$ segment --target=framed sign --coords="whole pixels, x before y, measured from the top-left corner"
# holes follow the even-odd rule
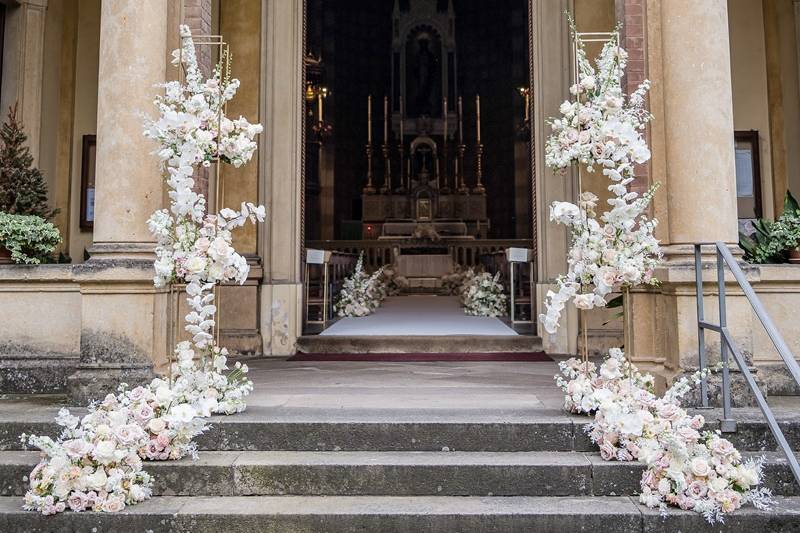
[[[95,199],[96,135],[84,135],[82,141],[81,186],[81,198],[80,229],[89,231],[93,230]]]
[[[748,131],[735,131],[735,165],[738,218],[743,219],[761,218],[762,214],[761,191],[760,159],[759,155],[759,134],[755,129]]]

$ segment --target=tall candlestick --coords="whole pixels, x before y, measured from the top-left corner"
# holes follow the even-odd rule
[[[481,121],[480,112],[480,99],[479,95],[476,95],[476,106],[477,128],[477,142],[480,143],[481,141],[481,130],[480,119]]]
[[[524,94],[525,98],[525,121],[527,122],[529,119],[529,103],[530,105],[529,99],[530,95],[529,94],[529,90],[526,90]]]
[[[388,119],[389,121],[388,112],[388,96],[384,96],[384,110],[383,108],[384,114],[384,143],[388,143]]]
[[[399,98],[400,116],[400,143],[404,142],[403,141],[404,133],[404,100],[402,94]]]
[[[448,117],[447,100],[447,96],[444,96],[443,101],[443,116],[444,128],[443,126],[444,134],[445,142],[446,142],[448,134]]]
[[[372,141],[372,97],[370,94],[368,97],[368,142],[371,143]]]
[[[458,127],[459,137],[459,144],[463,143],[463,117],[462,98],[460,95],[458,98],[458,117],[459,123]]]

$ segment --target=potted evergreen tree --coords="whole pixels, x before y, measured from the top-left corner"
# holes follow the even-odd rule
[[[47,183],[40,170],[33,166],[33,157],[26,143],[27,138],[22,125],[17,116],[17,104],[9,108],[7,120],[0,128],[0,211],[2,226],[0,230],[0,263],[22,262],[37,263],[51,255],[60,241],[58,230],[52,223],[48,222],[58,211],[49,208],[47,200]]]

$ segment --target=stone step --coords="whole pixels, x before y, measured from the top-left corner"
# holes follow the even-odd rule
[[[318,410],[308,409],[293,413],[289,408],[277,417],[252,407],[243,414],[211,418],[211,429],[196,439],[200,450],[235,451],[258,450],[330,451],[591,451],[595,449],[582,430],[587,418],[571,417],[557,411],[526,412],[500,411],[465,413],[436,412],[368,410],[349,412],[325,409]],[[0,450],[22,450],[19,436],[23,433],[55,436],[59,429],[41,409],[27,420],[23,414],[5,419],[0,412]],[[52,408],[48,414],[56,415]]]
[[[647,509],[628,497],[396,497],[353,496],[333,497],[298,496],[208,497],[183,497],[161,496],[113,514],[84,512],[78,513],[66,512],[51,517],[23,511],[19,497],[0,497],[0,531],[50,532],[57,531],[81,531],[125,533],[146,531],[207,533],[220,531],[284,533],[316,532],[339,533],[359,531],[388,533],[401,532],[539,533],[561,531],[602,531],[606,533],[653,533],[683,531],[703,532],[742,531],[796,532],[800,526],[800,498],[778,498],[777,507],[768,512],[746,507],[725,517],[725,525],[708,525],[700,514],[670,509],[663,516],[659,510]]]
[[[584,431],[589,417],[569,415],[557,410],[538,409],[508,410],[465,410],[456,413],[433,409],[422,410],[408,409],[284,409],[278,414],[263,407],[254,407],[238,415],[211,418],[211,429],[197,439],[200,450],[240,451],[253,450],[341,451],[596,451],[596,446],[590,442]],[[59,429],[52,420],[58,409],[54,407],[39,408],[32,412],[3,411],[0,405],[0,450],[22,450],[19,436],[23,433],[55,436]],[[733,409],[738,425],[737,433],[725,434],[741,451],[772,451],[778,448],[760,412],[749,409]],[[793,450],[800,451],[800,412],[782,412],[775,413]],[[708,429],[718,429],[719,410],[704,410]]]
[[[493,353],[525,353],[542,351],[543,346],[541,337],[529,335],[504,335],[496,336],[490,335],[408,336],[402,337],[394,336],[370,335],[366,336],[304,335],[297,339],[297,350],[301,353],[326,354],[350,354],[383,353],[397,354],[406,353],[417,354],[432,353],[468,353],[472,354]]]
[[[317,495],[356,496],[367,495],[420,496],[626,496],[638,494],[643,465],[635,463],[605,462],[598,455],[573,452],[262,452],[201,452],[199,459],[163,462],[146,462],[146,470],[155,476],[154,494],[187,496]],[[40,458],[37,452],[0,452],[0,496],[22,496],[27,488],[27,476]],[[767,453],[765,485],[778,495],[800,496],[800,488],[795,481],[784,457],[774,452]]]

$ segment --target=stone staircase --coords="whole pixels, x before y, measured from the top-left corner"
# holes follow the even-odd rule
[[[741,425],[732,439],[747,453],[764,453],[768,459],[767,484],[778,496],[778,507],[767,514],[747,507],[728,517],[724,526],[708,526],[698,514],[671,510],[665,516],[636,504],[641,465],[602,461],[581,429],[587,420],[550,410],[523,413],[454,413],[436,409],[389,414],[377,412],[284,412],[279,416],[253,408],[242,415],[213,419],[213,429],[199,438],[200,459],[146,464],[156,479],[155,498],[116,515],[69,512],[50,518],[21,510],[21,497],[27,487],[24,478],[38,459],[36,452],[21,451],[17,435],[23,431],[54,433],[49,413],[0,413],[0,531],[101,531],[282,532],[517,532],[584,531],[623,532],[680,531],[800,531],[800,490],[756,411],[736,410]],[[786,412],[779,416],[793,446],[800,450],[800,415]],[[709,420],[715,420],[715,413],[706,413]]]
[[[353,336],[336,336],[306,335],[298,339],[297,348],[299,353],[310,354],[328,354],[415,353],[465,353],[469,354],[496,353],[526,353],[542,351],[543,346],[541,337],[530,335],[504,336],[483,335],[415,336],[400,337],[391,335]]]

